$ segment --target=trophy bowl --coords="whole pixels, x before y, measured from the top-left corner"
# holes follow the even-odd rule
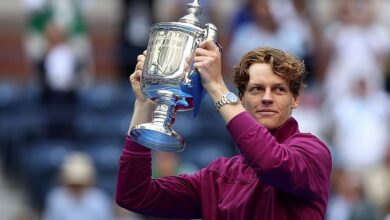
[[[187,5],[188,14],[183,17],[177,22],[163,22],[155,24],[150,31],[146,57],[141,78],[141,88],[146,98],[156,102],[156,108],[153,114],[153,121],[137,125],[132,127],[129,134],[136,142],[151,149],[163,151],[178,152],[184,150],[185,144],[185,140],[176,132],[172,128],[175,118],[176,111],[187,111],[193,109],[193,94],[191,94],[192,80],[192,74],[195,74],[195,70],[185,68],[187,63],[186,59],[192,60],[194,51],[204,39],[210,39],[216,40],[217,30],[213,24],[205,24],[205,28],[201,28],[197,16],[201,13],[201,8],[197,0]]]

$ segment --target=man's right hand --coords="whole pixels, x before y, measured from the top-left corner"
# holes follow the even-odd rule
[[[145,97],[142,91],[141,86],[141,82],[140,82],[144,64],[145,60],[146,52],[145,50],[142,54],[137,57],[137,63],[135,69],[135,71],[130,75],[129,79],[132,86],[133,91],[135,95],[136,99],[134,106],[134,109],[132,119],[130,125],[130,129],[134,126],[142,123],[149,122],[152,120],[152,115],[155,108],[156,104],[155,102],[146,98]]]
[[[136,97],[136,100],[139,101],[146,101],[146,100],[142,92],[141,85],[141,83],[140,82],[144,64],[146,53],[146,51],[144,51],[143,54],[138,55],[137,59],[137,63],[134,72],[130,75],[129,79],[131,83],[133,91]]]

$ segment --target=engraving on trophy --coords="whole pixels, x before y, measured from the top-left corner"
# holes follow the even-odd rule
[[[153,48],[150,52],[150,69],[145,73],[148,74],[162,76],[166,77],[174,75],[178,71],[181,66],[182,58],[185,48],[185,44],[184,43],[187,37],[183,33],[177,32],[172,32],[160,31],[152,42],[150,48]],[[175,78],[175,76],[172,77]]]

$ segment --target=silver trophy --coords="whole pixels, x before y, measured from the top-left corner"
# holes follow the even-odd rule
[[[200,27],[198,16],[202,9],[197,0],[195,0],[187,5],[188,14],[183,17],[177,22],[163,22],[155,24],[150,31],[146,57],[141,78],[141,84],[142,90],[146,98],[155,101],[157,105],[153,115],[153,120],[149,123],[144,123],[131,128],[130,135],[135,141],[144,146],[157,150],[178,152],[183,150],[185,146],[185,140],[177,133],[172,128],[175,118],[176,111],[185,111],[193,109],[193,96],[188,89],[192,87],[192,74],[196,74],[194,69],[185,70],[186,59],[192,60],[194,51],[203,40],[210,39],[216,41],[217,35],[217,28],[212,24],[205,24],[204,28]]]

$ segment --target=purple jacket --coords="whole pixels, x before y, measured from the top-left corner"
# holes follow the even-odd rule
[[[271,133],[251,117],[249,113],[245,112],[233,118],[227,125],[228,129],[241,151],[241,155],[230,158],[220,158],[214,161],[207,167],[193,174],[151,179],[151,151],[127,138],[124,149],[119,162],[120,166],[117,185],[116,200],[119,205],[129,210],[153,216],[183,218],[201,218],[205,220],[247,220],[251,219],[262,220],[324,220],[330,187],[331,155],[326,145],[313,135],[299,132],[296,120],[291,118],[282,126]]]

